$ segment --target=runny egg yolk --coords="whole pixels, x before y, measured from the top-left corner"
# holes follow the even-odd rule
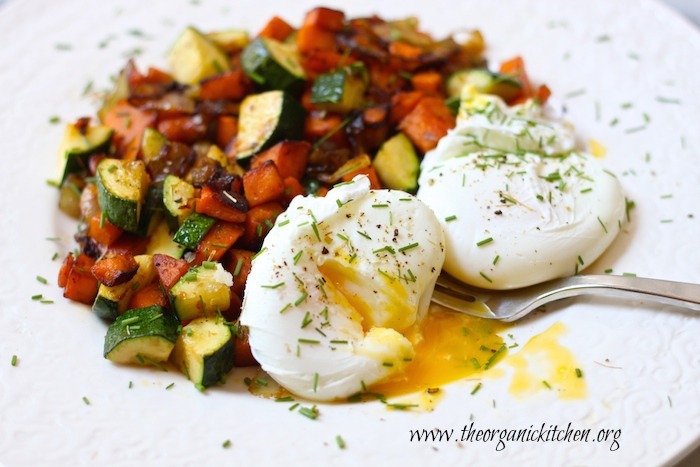
[[[430,388],[436,388],[465,378],[480,373],[504,357],[506,352],[500,349],[506,345],[499,333],[508,328],[507,324],[492,320],[478,318],[447,310],[434,304],[422,322],[408,330],[406,336],[413,344],[415,351],[415,357],[405,368],[404,372],[389,379],[371,386],[369,391],[389,397],[424,391]]]

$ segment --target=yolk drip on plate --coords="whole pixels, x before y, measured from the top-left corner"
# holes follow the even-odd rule
[[[517,354],[511,356],[503,362],[513,367],[515,371],[508,392],[517,397],[523,397],[530,396],[542,391],[555,391],[560,399],[580,399],[586,396],[586,388],[585,379],[576,373],[579,367],[572,352],[560,344],[558,340],[566,331],[566,327],[561,323],[556,323],[545,331],[531,338]]]
[[[430,311],[421,324],[407,332],[407,337],[413,342],[416,357],[406,367],[404,373],[389,380],[373,385],[370,390],[388,397],[423,391],[441,386],[482,372],[486,369],[488,361],[492,365],[505,356],[505,350],[498,351],[506,344],[498,334],[509,326],[497,321],[478,318],[450,311],[433,304]]]

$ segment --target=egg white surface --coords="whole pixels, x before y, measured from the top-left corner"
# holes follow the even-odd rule
[[[249,328],[249,340],[253,354],[264,370],[291,393],[314,400],[331,400],[346,397],[365,390],[370,385],[403,370],[414,354],[412,344],[401,333],[419,322],[427,312],[434,286],[444,260],[444,236],[440,224],[432,211],[418,199],[404,192],[388,190],[370,190],[368,178],[359,175],[350,183],[335,187],[324,197],[297,197],[277,220],[275,225],[265,238],[261,252],[253,261],[241,314],[241,323]]]
[[[606,171],[593,156],[575,151],[574,129],[565,122],[545,118],[541,107],[532,101],[510,109],[499,97],[476,94],[468,87],[463,94],[457,124],[423,159],[417,196],[434,210],[445,231],[446,243],[445,271],[463,282],[487,289],[508,289],[522,287],[577,273],[595,261],[615,238],[625,218],[625,200],[621,185],[614,175]]]

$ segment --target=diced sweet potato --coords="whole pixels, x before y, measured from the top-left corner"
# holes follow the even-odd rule
[[[127,160],[135,160],[139,152],[141,140],[141,136],[146,127],[155,127],[157,118],[157,113],[149,110],[142,110],[132,106],[126,101],[122,101],[109,111],[105,117],[104,124],[114,129],[115,133],[113,141],[118,155]]]
[[[255,255],[255,252],[242,249],[230,249],[224,258],[222,264],[225,269],[233,275],[233,285],[230,289],[235,293],[243,299],[244,295],[246,281],[251,268],[252,257]]]
[[[158,305],[162,307],[168,307],[168,300],[159,283],[155,282],[153,283],[141,288],[135,292],[131,297],[128,305],[128,309],[149,307],[149,306]]]
[[[189,265],[185,259],[177,259],[167,255],[161,254],[153,254],[153,263],[157,273],[160,283],[165,291],[169,291],[172,287],[189,269]]]
[[[418,103],[410,113],[403,118],[399,124],[399,129],[405,133],[414,144],[419,149],[424,153],[434,148],[437,144],[438,140],[447,134],[448,130],[454,127],[455,119],[442,99],[431,97],[425,97]]]
[[[98,243],[105,246],[109,246],[119,239],[119,237],[123,234],[123,230],[109,222],[107,219],[103,219],[101,213],[97,213],[89,220],[87,235],[92,238]]]
[[[196,213],[204,214],[225,221],[239,223],[245,221],[246,214],[241,210],[226,203],[223,198],[225,195],[208,186],[204,186],[201,191],[201,195],[197,200],[195,206]]]
[[[240,68],[235,70],[229,71],[204,80],[200,84],[200,93],[199,97],[203,100],[239,100],[243,98],[248,91],[247,79],[244,73]]]
[[[96,298],[99,284],[97,280],[90,271],[94,264],[95,260],[83,254],[79,254],[73,263],[67,276],[63,297],[89,305],[93,303]]]
[[[93,276],[101,283],[109,287],[112,287],[126,282],[133,278],[138,270],[139,265],[131,254],[122,254],[121,255],[107,256],[101,259],[94,264],[91,269]]]
[[[285,188],[283,180],[278,170],[273,161],[268,160],[257,167],[247,172],[243,178],[244,193],[248,202],[251,207],[257,206],[261,204],[276,200],[282,197]]]
[[[274,162],[280,175],[284,180],[288,177],[293,177],[299,180],[303,177],[308,161],[308,156],[311,148],[311,144],[305,141],[284,141],[279,143],[267,150],[254,156],[251,164],[251,168],[255,168],[270,160]]]
[[[279,202],[270,202],[256,206],[250,209],[247,215],[245,223],[245,232],[243,236],[243,242],[245,246],[253,249],[257,249],[265,236],[273,226],[278,215],[285,210]]]
[[[273,16],[259,33],[259,37],[264,37],[274,39],[278,41],[284,41],[295,29],[285,21],[277,16]]]
[[[202,264],[205,261],[217,261],[222,258],[228,249],[232,247],[243,234],[244,230],[243,226],[234,223],[219,221],[208,231],[196,248],[195,255],[191,262],[193,266]]]

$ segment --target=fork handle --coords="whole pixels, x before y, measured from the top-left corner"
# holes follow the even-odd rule
[[[555,300],[585,294],[594,294],[625,297],[633,297],[644,300],[652,300],[663,304],[686,308],[700,312],[700,284],[695,284],[629,276],[599,275],[578,275],[565,279],[566,284],[562,284],[562,288],[554,293],[556,297],[548,296],[546,301]],[[547,294],[543,294],[539,298],[544,299]]]

